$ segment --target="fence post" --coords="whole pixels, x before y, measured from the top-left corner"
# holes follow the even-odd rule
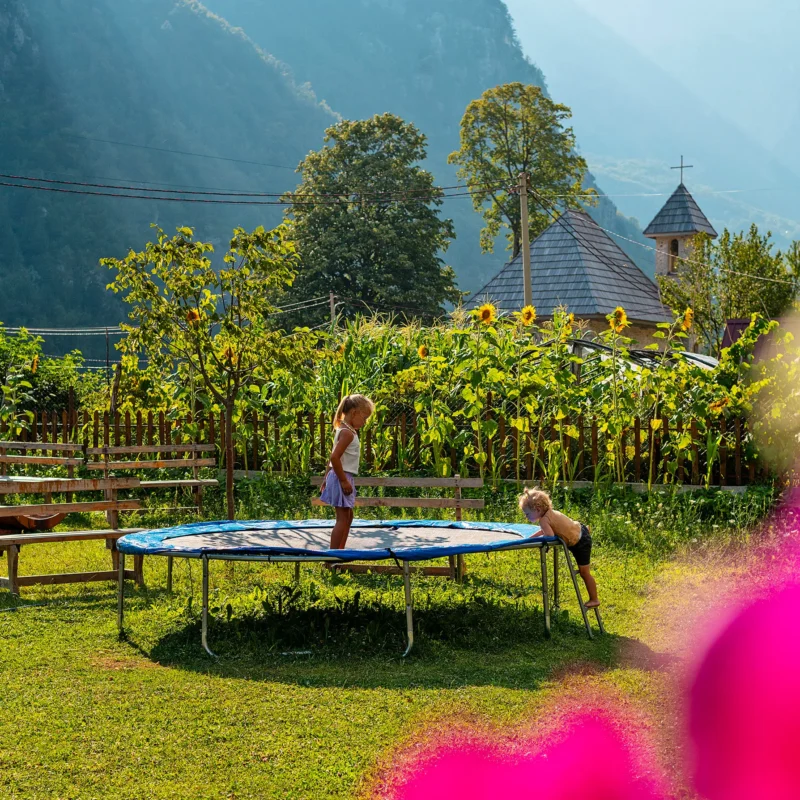
[[[592,472],[593,480],[597,480],[598,474],[597,475],[598,461],[598,430],[596,418],[593,418],[591,425],[591,437],[592,459]]]
[[[638,416],[634,420],[634,478],[636,483],[641,482],[641,422]]]
[[[684,452],[683,448],[679,448],[677,454],[677,478],[681,485],[684,481]],[[683,433],[683,425],[682,420],[679,419],[676,424],[676,435],[677,443],[680,443]]]
[[[668,447],[669,443],[669,422],[667,418],[662,418],[662,436],[661,441],[662,445],[660,454],[661,456],[662,467],[665,484],[668,473],[668,457],[669,451]]]
[[[115,410],[113,415],[114,433],[114,446],[121,446],[120,424],[120,420],[121,420],[119,412]]]
[[[130,411],[126,409],[125,416],[125,442],[126,446],[132,446],[131,416]]]
[[[578,420],[578,470],[582,480],[584,476],[585,464],[585,442],[584,419],[583,415],[579,415]],[[580,364],[578,364],[578,382],[580,379]]]

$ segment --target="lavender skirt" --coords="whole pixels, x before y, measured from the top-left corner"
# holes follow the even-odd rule
[[[356,492],[355,476],[349,473],[345,473],[348,479],[353,487],[353,491],[349,494],[345,494],[342,489],[339,479],[335,472],[332,469],[327,475],[325,487],[321,494],[321,500],[328,505],[338,508],[354,508],[355,504]]]

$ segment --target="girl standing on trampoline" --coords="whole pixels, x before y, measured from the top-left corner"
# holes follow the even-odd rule
[[[374,411],[374,403],[363,394],[346,395],[341,401],[336,411],[333,423],[335,434],[333,448],[322,484],[321,501],[335,508],[336,520],[331,532],[330,549],[344,549],[352,522],[356,496],[355,479],[358,473],[360,461],[360,445],[358,433]]]

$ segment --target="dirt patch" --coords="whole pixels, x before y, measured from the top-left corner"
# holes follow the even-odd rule
[[[140,656],[132,656],[107,652],[99,652],[94,654],[89,658],[89,662],[93,668],[108,671],[116,671],[150,669],[161,669],[161,665]]]

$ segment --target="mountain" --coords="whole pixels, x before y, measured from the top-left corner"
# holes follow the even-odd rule
[[[322,131],[337,117],[306,90],[296,86],[281,63],[197,2],[161,0],[0,0],[0,172],[84,183],[119,183],[172,189],[190,186],[243,191],[284,191],[296,185],[295,166],[306,153],[320,144]],[[156,222],[169,232],[182,223],[197,227],[197,234],[225,246],[234,225],[276,224],[282,217],[276,206],[240,206],[110,198],[0,187],[0,320],[10,325],[116,324],[122,317],[120,303],[104,289],[110,278],[97,259],[140,248],[152,235],[150,223]],[[46,184],[49,188],[76,191],[104,191],[96,188]]]
[[[598,18],[600,10],[589,13],[586,1],[562,0],[557,4],[541,0],[507,0],[523,50],[536,55],[537,63],[547,72],[551,91],[573,109],[577,139],[595,177],[626,215],[633,215],[645,226],[679,183],[678,172],[670,170],[683,154],[694,168],[685,173],[685,183],[717,230],[741,230],[756,222],[762,230],[772,230],[781,246],[800,236],[800,197],[795,188],[800,178],[800,158],[795,156],[794,134],[800,127],[800,117],[781,126],[784,138],[770,148],[731,118],[760,114],[758,105],[732,106],[724,116],[710,100],[718,87],[700,71],[679,80],[645,55],[646,40],[635,46]],[[694,30],[686,35],[695,43],[703,40],[703,29],[696,30],[692,19],[684,18],[684,26]],[[714,28],[707,24],[704,31],[712,49],[720,47]],[[734,60],[737,46],[746,47],[746,42],[727,42],[727,51]],[[673,37],[667,43],[682,49],[686,43]],[[642,28],[642,36],[652,35],[654,46],[659,36]]]
[[[265,49],[290,66],[297,83],[311,87],[315,93],[345,118],[362,118],[390,111],[417,125],[429,139],[428,167],[442,186],[458,184],[454,169],[446,163],[448,154],[458,148],[460,122],[468,103],[499,83],[518,81],[548,88],[543,73],[521,50],[506,4],[501,0],[353,0],[329,3],[318,0],[207,0],[207,5],[231,23],[242,28]],[[442,211],[455,221],[457,237],[445,256],[455,269],[462,289],[474,290],[501,268],[508,258],[504,241],[498,242],[493,255],[481,255],[477,246],[481,219],[473,210],[468,197],[447,200]],[[599,223],[625,236],[646,242],[636,224],[620,215],[611,201],[606,200],[590,211]],[[648,273],[654,273],[654,260],[649,252],[624,241],[619,241]],[[587,184],[596,185],[591,176]]]

